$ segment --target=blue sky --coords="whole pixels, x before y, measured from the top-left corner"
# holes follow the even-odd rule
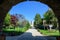
[[[8,12],[12,15],[13,14],[22,14],[27,20],[32,21],[33,21],[36,14],[37,13],[38,13],[42,16],[40,17],[43,18],[43,14],[50,8],[48,6],[42,3],[34,1],[24,1],[26,2],[22,2],[12,7],[10,11]]]

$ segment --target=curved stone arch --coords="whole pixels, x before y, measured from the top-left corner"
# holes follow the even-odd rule
[[[7,13],[12,7],[13,6],[21,2],[25,1],[27,0],[17,0],[19,1],[15,0],[2,0],[0,4],[0,10],[1,10],[0,14],[3,15],[4,15],[4,17],[2,16],[1,17],[0,16],[0,20],[1,18],[2,17],[4,18],[6,14],[7,14]],[[60,9],[60,3],[59,5],[60,1],[59,3],[60,0],[37,0],[35,1],[39,1],[43,3],[48,5],[48,6],[52,8],[55,13],[55,14],[59,19],[60,14],[59,16],[60,11],[59,13]]]
[[[1,13],[0,11],[1,17],[0,18],[2,21],[6,15],[7,13],[12,7],[13,6],[21,2],[26,1],[24,0],[17,0],[19,1],[15,0],[4,0],[0,3],[0,7]],[[52,8],[55,13],[55,14],[58,18],[59,20],[60,18],[59,19],[60,14],[59,16],[60,11],[59,13],[60,9],[59,6],[60,8],[59,1],[60,0],[37,0],[35,1],[39,1],[43,3],[48,5],[48,6]],[[2,17],[2,15],[3,15],[3,16]],[[2,19],[2,18],[3,18],[3,19]]]
[[[13,6],[21,2],[26,1],[26,0],[0,0],[0,27],[2,27],[4,19],[7,13],[12,7]],[[52,8],[55,14],[57,16],[58,20],[60,20],[60,14],[59,13],[60,13],[60,0],[36,0],[36,1],[39,1],[48,5],[49,7]],[[60,24],[60,21],[59,21],[59,24]],[[59,27],[59,30],[60,30],[60,27]],[[60,26],[60,25],[59,25]],[[0,28],[1,29],[1,28]],[[2,40],[2,39],[1,40]]]

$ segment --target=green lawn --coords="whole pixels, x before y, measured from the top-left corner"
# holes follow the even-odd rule
[[[9,35],[18,35],[22,34],[27,30],[29,29],[26,27],[14,27],[16,28],[12,27],[6,27],[8,28],[3,28],[3,33],[5,33]]]
[[[38,31],[44,35],[49,36],[60,36],[59,31],[57,30],[51,30],[51,31],[39,29],[41,30]]]
[[[20,32],[24,32],[28,29],[26,27],[20,28],[22,27],[17,27],[13,28],[3,28],[3,31],[13,31]]]

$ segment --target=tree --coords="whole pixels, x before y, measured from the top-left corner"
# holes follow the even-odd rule
[[[53,17],[51,20],[53,25],[54,25],[54,28],[58,28],[58,21],[57,17]]]
[[[35,18],[34,19],[34,26],[37,28],[41,25],[42,21],[40,15],[41,14],[36,14]]]
[[[14,15],[18,20],[18,22],[20,26],[24,26],[26,24],[26,20],[24,16],[21,14],[16,14]]]
[[[21,22],[25,20],[25,17],[21,14],[15,14],[14,17],[15,15],[19,22],[20,20]]]
[[[53,11],[51,10],[53,9],[49,9],[44,15],[44,19],[48,22],[46,23],[49,24],[52,22],[50,20],[55,16]]]
[[[28,21],[26,20],[25,26],[27,29],[30,28],[30,25]]]
[[[10,17],[11,17],[9,13],[7,13],[6,18],[5,16],[4,23],[5,25],[9,25],[10,23]]]
[[[11,15],[11,21],[10,19],[11,25],[12,23],[15,27],[17,25],[18,19],[15,17],[17,16]]]
[[[49,26],[49,24],[53,24],[54,27],[57,27],[57,24],[58,20],[53,11],[51,10],[53,9],[49,9],[44,15],[44,18]]]

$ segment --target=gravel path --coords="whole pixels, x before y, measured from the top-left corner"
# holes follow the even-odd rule
[[[17,36],[8,36],[7,35],[6,40],[56,40],[56,38],[54,37],[48,37],[44,36],[37,31],[36,29],[31,29],[27,30],[24,34]]]

